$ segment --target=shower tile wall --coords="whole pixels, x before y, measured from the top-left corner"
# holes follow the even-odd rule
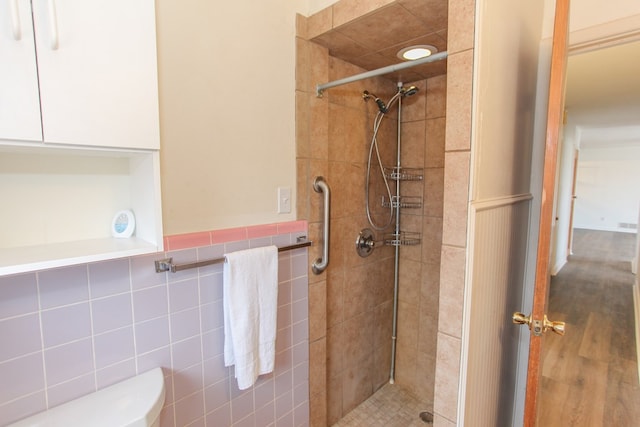
[[[305,234],[304,221],[173,236],[166,239],[169,252],[2,277],[0,281],[0,426],[65,402],[161,365],[165,373],[166,397],[161,426],[228,426],[276,424],[296,427],[308,425],[308,336],[307,249],[282,252],[279,256],[279,296],[276,368],[274,373],[260,377],[255,386],[242,392],[238,388],[231,368],[225,368],[222,359],[223,330],[222,326],[222,264],[170,274],[155,274],[153,261],[169,255],[178,263],[221,257],[225,252],[270,244],[284,245],[294,242],[297,236]]]
[[[376,107],[373,102],[365,103],[361,95],[365,89],[387,100],[396,91],[395,83],[381,78],[370,79],[327,90],[321,98],[316,97],[314,85],[362,72],[361,68],[329,56],[326,49],[306,40],[307,32],[316,34],[322,23],[322,12],[310,19],[298,17],[296,80],[296,120],[299,218],[308,219],[312,241],[321,241],[321,196],[311,189],[314,176],[325,175],[332,190],[330,265],[326,272],[319,276],[310,275],[310,406],[312,426],[332,425],[388,381],[390,365],[394,260],[393,248],[379,246],[369,258],[360,258],[355,252],[354,241],[359,231],[368,226],[365,211],[365,192],[366,164]],[[427,409],[432,408],[435,370],[444,166],[444,138],[446,75],[411,83],[421,88],[417,95],[405,99],[403,142],[403,165],[422,169],[424,182],[402,183],[402,194],[424,197],[423,208],[413,211],[406,210],[402,217],[403,229],[424,233],[421,245],[401,248],[400,293],[396,382],[420,398]],[[396,127],[394,117],[388,117],[383,123],[379,136],[380,148],[385,165],[395,165]],[[371,200],[378,204],[383,191],[376,166],[373,172]],[[310,251],[311,259],[320,255],[318,246]],[[382,218],[384,212],[378,207],[375,218]]]

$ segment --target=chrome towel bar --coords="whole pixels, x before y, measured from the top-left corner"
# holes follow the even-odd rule
[[[224,257],[200,261],[192,263],[180,264],[173,264],[172,258],[169,258],[155,261],[155,267],[156,273],[166,272],[169,271],[173,273],[188,269],[201,267],[221,263],[225,261]],[[312,242],[306,239],[306,236],[297,237],[297,243],[285,246],[278,247],[278,252],[282,252],[305,247],[311,246]]]

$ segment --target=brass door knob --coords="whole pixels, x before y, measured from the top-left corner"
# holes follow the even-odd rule
[[[549,328],[550,329],[555,333],[559,335],[564,335],[565,333],[565,322],[559,321],[550,321],[545,314],[544,319],[544,329],[546,332]]]
[[[546,314],[543,321],[535,320],[528,316],[520,312],[514,312],[512,316],[513,323],[518,324],[523,324],[527,325],[534,335],[539,336],[550,329],[555,333],[559,335],[564,335],[565,331],[565,322],[548,320]]]
[[[512,317],[513,323],[518,324],[524,324],[529,325],[531,324],[531,320],[530,316],[526,316],[524,313],[518,312],[514,312]]]

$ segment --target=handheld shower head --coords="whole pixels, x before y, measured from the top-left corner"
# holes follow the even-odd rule
[[[374,101],[377,105],[381,113],[387,113],[388,109],[384,102],[378,97],[376,95],[365,90],[362,96],[365,101],[366,101],[370,99],[374,99]]]
[[[411,87],[404,88],[404,87],[400,89],[400,93],[404,96],[410,96],[415,95],[418,91],[419,89],[415,86],[409,86]]]

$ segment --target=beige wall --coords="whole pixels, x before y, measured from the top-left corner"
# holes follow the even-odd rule
[[[624,30],[631,17],[640,17],[640,3],[636,0],[611,0],[607,1],[595,0],[572,0],[570,6],[570,33],[578,33],[583,30],[603,25],[612,24],[620,30]],[[555,0],[545,0],[545,19],[543,31],[543,37],[551,37],[553,29],[553,21]],[[576,34],[571,35],[572,42]],[[633,29],[637,30],[636,24]]]
[[[162,189],[164,235],[292,220],[296,218],[295,201],[294,86],[295,82],[295,15],[306,8],[306,2],[275,1],[263,2],[244,0],[221,2],[157,0],[157,24],[160,100]],[[277,186],[291,187],[294,199],[291,214],[277,214]]]

